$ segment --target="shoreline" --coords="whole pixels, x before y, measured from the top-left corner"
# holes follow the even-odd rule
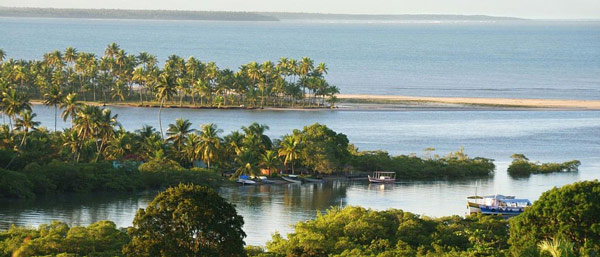
[[[267,111],[325,111],[329,110],[340,111],[372,110],[376,111],[387,110],[411,110],[415,111],[424,110],[450,111],[461,110],[538,110],[542,111],[555,110],[600,110],[600,100],[545,99],[523,98],[490,98],[468,97],[437,97],[415,96],[389,95],[351,94],[340,94],[336,96],[339,100],[334,109],[327,106],[286,106],[280,107],[276,106],[258,107],[228,105],[219,107],[215,106],[184,104],[173,103],[165,104],[162,108],[169,109],[175,109],[180,108],[184,109],[223,110],[244,110]],[[124,102],[80,101],[85,104],[99,106],[131,107],[146,108],[159,108],[159,104],[155,102]],[[42,105],[43,100],[31,100],[31,104]]]

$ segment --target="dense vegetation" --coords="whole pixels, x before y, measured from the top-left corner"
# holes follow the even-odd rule
[[[538,256],[539,246],[539,241],[553,242],[555,247],[562,248],[563,256],[570,256],[566,253],[583,256],[600,256],[600,181],[594,181],[585,181],[563,186],[559,188],[554,188],[542,194],[536,202],[522,214],[510,220],[511,232],[509,242],[512,246],[510,250],[513,256]]]
[[[109,102],[137,101],[141,104],[154,101],[153,105],[177,104],[181,106],[185,103],[194,106],[247,106],[252,107],[301,105],[306,106],[325,106],[325,101],[336,102],[335,94],[339,93],[338,87],[330,85],[324,78],[328,71],[327,66],[323,63],[316,65],[312,59],[304,57],[300,60],[288,58],[280,58],[277,63],[267,61],[261,64],[254,62],[241,66],[238,71],[227,69],[219,69],[214,62],[205,63],[191,56],[186,60],[176,55],[169,56],[161,69],[156,56],[142,51],[139,55],[128,54],[115,43],[108,45],[103,56],[99,57],[92,53],[80,52],[70,46],[63,52],[57,50],[44,55],[42,60],[6,60],[6,54],[0,48],[0,93],[6,98],[19,97],[22,93],[30,98],[43,100],[55,108],[59,103],[55,101],[68,93],[76,93],[82,100]]]
[[[355,169],[365,171],[395,171],[398,178],[412,179],[435,178],[462,178],[469,177],[488,176],[494,172],[495,166],[492,159],[478,157],[472,158],[468,157],[461,148],[456,152],[450,153],[446,156],[430,155],[434,148],[426,148],[425,158],[420,158],[413,154],[409,155],[391,156],[386,151],[367,151],[359,152],[353,149],[350,163]]]
[[[528,176],[532,174],[552,173],[559,172],[577,172],[578,168],[581,164],[579,160],[574,160],[561,163],[548,163],[530,162],[526,156],[522,154],[513,154],[511,157],[513,160],[507,170],[508,173],[513,176]]]

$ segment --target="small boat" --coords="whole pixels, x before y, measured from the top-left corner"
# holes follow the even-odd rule
[[[289,182],[290,183],[294,183],[299,184],[303,182],[296,177],[298,176],[293,175],[289,175],[287,176],[282,176],[281,178],[285,181]]]
[[[369,175],[368,176],[369,182],[372,183],[395,183],[396,179],[396,174],[395,172],[378,171],[374,172],[373,171],[373,176]]]
[[[276,182],[272,180],[267,180],[269,179],[265,176],[260,176],[258,177],[260,182],[266,184],[272,184]]]
[[[511,216],[515,216],[523,212],[527,207],[531,206],[531,202],[527,199],[517,199],[513,196],[507,196],[496,194],[498,195],[482,196],[471,196],[467,197],[467,206],[469,214],[480,213],[487,215],[499,215],[511,217]]]
[[[323,179],[307,178],[302,178],[305,182],[310,183],[325,183],[325,180]]]
[[[236,182],[241,184],[244,185],[251,185],[256,184],[256,181],[252,180],[246,175],[243,175],[239,177]]]

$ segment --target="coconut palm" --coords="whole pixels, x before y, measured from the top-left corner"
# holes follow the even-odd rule
[[[33,120],[37,115],[29,110],[24,110],[18,115],[21,117],[16,118],[15,123],[15,128],[23,133],[23,136],[17,150],[17,154],[21,151],[22,146],[26,143],[26,138],[30,130],[36,130],[36,128],[41,123]],[[17,155],[14,155],[9,162],[5,168],[8,169],[14,160],[16,159]]]
[[[12,89],[7,89],[3,94],[2,101],[3,113],[9,117],[9,123],[12,130],[12,124],[11,120],[15,120],[15,116],[19,113],[26,111],[31,111],[31,104],[28,98],[25,93],[20,93],[16,91],[18,90]]]
[[[156,97],[160,104],[159,110],[158,114],[161,137],[165,138],[164,137],[162,126],[161,114],[164,103],[175,94],[175,85],[172,78],[168,74],[164,73],[159,76],[158,84],[155,89],[156,89]]]
[[[189,163],[192,163],[197,160],[202,159],[198,150],[201,142],[201,138],[198,134],[192,133],[187,136],[183,145],[183,147],[181,151],[184,158],[184,159],[189,161]]]
[[[277,152],[273,150],[268,150],[264,152],[266,153],[261,154],[259,163],[260,167],[268,170],[268,172],[269,176],[270,176],[273,170],[279,168],[281,163]]]
[[[0,49],[0,62],[3,62],[6,57],[6,54],[4,50],[2,49]]]
[[[300,152],[300,147],[301,142],[298,138],[292,135],[286,135],[280,143],[280,147],[278,151],[279,156],[284,157],[284,165],[291,164],[292,174],[294,174],[294,161],[298,159]]]
[[[572,257],[577,256],[573,250],[573,243],[567,241],[561,240],[557,240],[556,238],[551,241],[547,240],[543,241],[538,244],[538,247],[542,253],[547,253],[554,257]]]
[[[168,137],[167,137],[166,141],[172,141],[175,145],[177,150],[179,151],[182,149],[182,145],[185,140],[187,135],[196,130],[191,128],[192,124],[188,119],[184,120],[180,118],[176,120],[175,124],[169,124],[169,128],[168,128],[166,133]]]
[[[69,149],[73,159],[77,162],[79,161],[80,153],[81,148],[83,144],[83,141],[79,136],[76,130],[72,129],[65,129],[61,134],[61,138],[62,146],[67,149]]]
[[[200,133],[200,144],[198,150],[203,161],[207,164],[208,168],[210,168],[212,162],[217,159],[219,153],[221,149],[221,138],[218,137],[218,134],[222,132],[222,130],[217,128],[216,124],[212,123],[210,124],[206,124],[202,125],[202,129]]]
[[[255,154],[251,151],[247,150],[243,152],[236,158],[236,164],[238,168],[237,168],[235,172],[234,177],[238,177],[242,175],[247,174],[253,176],[259,175],[258,174],[258,167],[256,158]]]
[[[254,122],[247,127],[242,127],[242,129],[246,135],[246,136],[251,135],[255,136],[259,141],[258,145],[256,145],[261,151],[268,150],[272,148],[272,143],[270,139],[267,135],[264,134],[266,130],[270,128],[266,125],[262,125],[255,122]]]
[[[57,117],[58,105],[62,103],[63,101],[63,96],[59,86],[53,85],[55,86],[50,87],[49,91],[48,92],[44,94],[44,99],[43,103],[48,106],[53,106],[54,108],[54,131],[56,132],[57,121]]]
[[[100,155],[102,155],[104,150],[104,146],[115,137],[115,127],[119,127],[121,126],[117,119],[119,114],[112,115],[112,111],[107,108],[101,110],[99,117],[97,117],[96,128],[96,137],[100,140],[100,144],[97,148],[97,152],[96,161],[100,160],[99,159]]]
[[[62,114],[61,112],[61,117],[65,123],[68,118],[71,118],[71,125],[73,125],[73,119],[77,114],[78,111],[82,108],[83,104],[77,101],[77,94],[75,93],[69,93],[69,94],[65,96],[63,100],[60,104],[60,108],[63,109]]]

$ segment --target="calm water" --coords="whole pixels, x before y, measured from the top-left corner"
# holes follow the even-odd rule
[[[30,59],[39,58],[45,53],[57,49],[63,50],[69,46],[101,55],[107,44],[115,41],[131,54],[145,51],[156,54],[162,61],[172,53],[185,57],[193,55],[205,61],[216,61],[221,68],[236,68],[251,61],[275,60],[283,56],[298,58],[308,56],[328,64],[330,71],[328,79],[345,93],[391,94],[437,96],[463,96],[600,99],[600,22],[555,22],[543,21],[480,23],[398,23],[394,24],[368,23],[239,22],[161,21],[0,18],[0,47],[6,51],[9,57]]]
[[[179,117],[190,119],[197,128],[203,123],[214,122],[227,133],[253,121],[268,124],[271,128],[267,134],[275,138],[315,122],[326,124],[333,129],[344,134],[362,150],[384,149],[394,154],[407,154],[413,152],[422,155],[425,147],[435,147],[438,154],[442,155],[463,146],[468,154],[496,159],[497,169],[495,175],[487,179],[448,181],[407,181],[394,185],[372,185],[362,182],[329,182],[323,185],[250,186],[222,188],[222,195],[237,206],[238,211],[244,216],[248,244],[264,244],[275,230],[286,233],[291,231],[291,224],[314,217],[317,211],[340,205],[358,205],[375,209],[398,208],[430,216],[463,215],[465,210],[465,197],[475,193],[476,187],[479,194],[511,194],[534,200],[543,192],[553,187],[578,181],[600,178],[600,111],[494,111],[490,110],[466,111],[252,111],[236,110],[188,110],[166,109],[163,113],[163,123],[169,124]],[[155,194],[151,192],[137,194],[106,194],[79,196],[75,195],[37,199],[33,201],[0,202],[0,229],[10,224],[35,225],[58,219],[74,224],[85,224],[104,219],[114,220],[119,226],[129,226],[138,208],[142,208]],[[510,161],[509,155],[516,152],[525,154],[533,160],[550,161],[563,161],[577,159],[583,161],[579,173],[566,174],[536,175],[526,179],[513,179],[507,175],[506,169]],[[139,108],[111,108],[117,113],[125,129],[132,130],[147,124],[157,127],[157,109]],[[35,106],[34,110],[44,126],[53,127],[53,110],[43,106]]]

